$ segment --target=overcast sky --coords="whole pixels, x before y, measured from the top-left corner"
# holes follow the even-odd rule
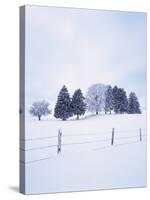
[[[56,101],[58,93],[64,84],[67,86],[71,96],[75,89],[81,88],[84,94],[86,93],[87,89],[91,84],[100,83],[115,85],[125,88],[127,94],[131,91],[135,91],[143,106],[146,98],[146,13],[110,11],[60,8],[31,6],[27,6],[26,13],[26,100],[28,104],[30,104],[37,100],[45,99],[49,101]]]

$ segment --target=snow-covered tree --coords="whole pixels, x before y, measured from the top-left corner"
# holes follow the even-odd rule
[[[116,85],[113,89],[113,104],[114,112],[117,113],[123,113],[127,112],[128,106],[128,102],[127,98],[126,93],[123,88],[118,88]]]
[[[33,103],[30,109],[30,114],[34,116],[37,116],[40,121],[41,119],[42,116],[47,116],[45,115],[51,114],[51,110],[49,108],[50,103],[49,105],[49,103],[43,100],[44,101],[38,101]]]
[[[115,85],[112,92],[113,96],[113,108],[115,113],[119,113],[119,97],[118,99],[119,95],[119,88],[116,86]]]
[[[105,113],[109,112],[111,114],[112,109],[113,111],[113,91],[111,86],[109,85],[106,91],[105,96],[105,105],[104,110],[105,108]]]
[[[65,120],[70,117],[72,116],[71,101],[70,96],[66,87],[67,86],[63,86],[59,93],[57,100],[56,106],[55,107],[54,114],[55,118],[59,118],[60,119]]]
[[[140,115],[141,112],[140,105],[137,97],[135,93],[133,92],[132,91],[129,95],[128,102],[128,113],[131,114],[139,113]]]
[[[98,113],[104,109],[105,103],[105,95],[107,88],[107,86],[103,84],[95,84],[90,87],[89,87],[86,95],[86,99],[87,107],[89,111],[94,112],[95,112],[97,116],[98,114]]]
[[[85,100],[85,99],[82,93],[81,89],[77,89],[74,93],[72,99],[71,105],[73,114],[76,115],[77,115],[77,120],[78,120],[80,115],[84,115],[86,110],[86,104],[84,100]]]
[[[125,90],[122,88],[120,88],[119,91],[119,98],[120,104],[119,113],[122,113],[120,114],[125,113],[128,111],[128,101]]]

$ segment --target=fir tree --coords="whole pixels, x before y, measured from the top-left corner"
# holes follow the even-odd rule
[[[119,89],[116,85],[113,89],[112,93],[113,95],[113,108],[115,113],[119,113],[119,97],[118,99],[119,95]]]
[[[120,88],[119,91],[119,98],[118,96],[119,100],[119,113],[122,113],[120,114],[125,113],[128,111],[128,101],[125,90],[122,88]]]
[[[71,104],[71,100],[67,89],[66,86],[63,86],[59,93],[57,101],[55,108],[54,113],[55,118],[59,118],[63,120],[65,120],[72,116]]]
[[[131,114],[139,113],[140,114],[141,113],[140,106],[138,99],[135,93],[133,92],[132,91],[129,95],[128,104],[128,113]]]
[[[105,99],[105,107],[104,110],[105,108],[105,113],[109,112],[111,114],[112,109],[113,111],[113,91],[111,86],[108,86],[107,90],[105,96],[106,94]]]
[[[84,115],[86,110],[86,105],[84,101],[85,98],[84,97],[82,93],[81,89],[77,89],[74,93],[72,99],[71,105],[72,111],[74,115],[77,115],[77,120],[78,120],[80,115]]]
[[[117,113],[122,113],[120,114],[127,112],[128,108],[128,102],[127,98],[126,93],[123,88],[118,88],[116,85],[113,89],[113,104],[114,112]]]

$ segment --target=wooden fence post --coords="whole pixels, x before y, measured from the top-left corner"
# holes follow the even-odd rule
[[[112,134],[111,145],[114,145],[114,128],[112,128]]]
[[[142,140],[142,132],[140,127],[140,143]]]
[[[62,132],[60,128],[58,131],[58,142],[57,149],[57,153],[58,155],[61,151],[61,142]]]

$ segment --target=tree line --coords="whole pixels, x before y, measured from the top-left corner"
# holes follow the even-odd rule
[[[72,97],[70,97],[70,95],[66,86],[63,86],[58,95],[56,104],[54,110],[54,117],[58,119],[66,120],[71,117],[75,115],[78,121],[80,116],[85,114],[86,111],[91,112],[95,112],[96,116],[97,115],[101,112],[105,112],[105,114],[110,114],[113,112],[117,114],[121,114],[125,113],[132,114],[141,113],[140,105],[137,97],[135,93],[136,92],[131,92],[127,98],[126,91],[122,88],[120,88],[116,86],[112,87],[111,85],[97,84],[95,84],[90,87],[89,87],[85,97],[84,97],[82,92],[81,89],[77,89],[74,93]],[[39,101],[41,102],[36,102],[32,104],[30,111],[30,112],[33,116],[37,116],[40,121],[41,117],[42,116],[50,114],[51,114],[51,110],[49,108],[49,103],[45,101]]]

